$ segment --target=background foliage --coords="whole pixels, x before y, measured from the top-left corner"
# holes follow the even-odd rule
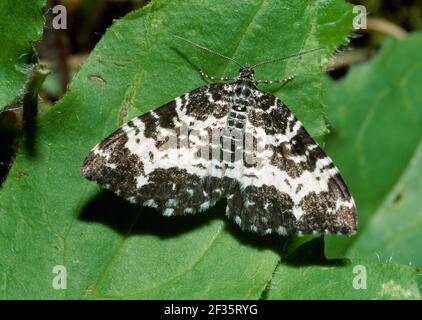
[[[43,26],[43,7],[45,4],[45,0],[38,0],[27,3],[20,1],[0,1],[0,9],[2,20],[0,24],[0,37],[5,44],[0,51],[0,110],[12,102],[17,96],[21,96],[24,91],[24,87],[32,68],[32,64],[35,60],[32,45],[39,40],[42,34]]]
[[[363,65],[356,67],[340,82],[324,78],[320,65],[351,33],[352,6],[340,1],[248,1],[242,6],[224,1],[157,1],[114,21],[74,78],[64,97],[38,117],[36,134],[32,139],[34,154],[20,147],[0,194],[0,298],[232,298],[242,299],[339,298],[419,298],[421,254],[418,250],[422,212],[416,203],[421,190],[421,97],[418,88],[421,84],[421,64],[417,56],[422,44],[422,35],[418,31],[402,40],[387,40],[377,57]],[[296,72],[298,78],[281,89],[275,85],[264,87],[285,101],[315,137],[322,141],[330,126],[326,149],[338,165],[356,198],[360,219],[359,232],[356,237],[286,238],[275,236],[260,237],[241,231],[225,217],[221,206],[196,216],[166,218],[153,211],[132,206],[82,178],[79,173],[80,165],[92,146],[131,117],[152,109],[205,83],[195,70],[200,67],[214,75],[234,75],[237,67],[173,39],[176,33],[242,61],[252,62],[322,46],[327,50],[256,70],[258,78],[277,79]],[[68,273],[68,289],[55,291],[51,285],[54,265],[65,265]],[[355,265],[364,265],[368,271],[368,290],[355,290],[352,285]],[[18,96],[11,85],[5,89],[12,98]],[[46,93],[59,90],[47,82]],[[37,21],[35,30],[42,28],[42,21]]]

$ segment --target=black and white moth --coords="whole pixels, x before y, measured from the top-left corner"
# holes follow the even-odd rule
[[[260,90],[256,84],[274,82],[254,79],[254,66],[242,65],[233,59],[182,38],[177,37],[195,46],[234,62],[241,67],[237,78],[219,78],[229,83],[209,84],[182,95],[162,106],[133,119],[118,129],[97,145],[86,158],[81,170],[83,176],[100,184],[133,203],[156,208],[167,216],[193,214],[207,209],[223,198],[227,199],[226,214],[244,230],[248,230],[262,234],[277,233],[282,235],[330,233],[352,235],[358,230],[355,203],[342,177],[332,161],[310,136],[301,123],[279,99],[271,94]],[[260,64],[286,59],[285,57],[267,61]],[[290,77],[276,82],[284,83],[294,77]]]

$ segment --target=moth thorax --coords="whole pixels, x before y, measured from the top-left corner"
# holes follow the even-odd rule
[[[250,103],[251,96],[251,92],[250,83],[246,82],[247,81],[242,81],[237,85],[235,89],[235,93],[233,97],[233,104],[232,109],[233,109],[239,112],[247,112],[247,107]]]
[[[239,82],[235,90],[235,95],[240,98],[247,99],[251,96],[251,82],[247,81],[242,81],[240,82]]]

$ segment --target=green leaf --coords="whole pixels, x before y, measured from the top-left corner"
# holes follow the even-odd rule
[[[25,1],[3,0],[0,3],[0,12],[3,13],[0,22],[0,37],[2,40],[2,47],[0,51],[0,109],[10,104],[17,96],[22,96],[25,89],[26,82],[31,73],[32,67],[35,60],[33,54],[33,46],[41,37],[43,29],[44,19],[42,10],[45,4],[45,0]]]
[[[365,257],[369,259],[379,259],[382,261],[392,261],[396,263],[401,263],[422,266],[422,254],[420,248],[422,241],[422,208],[420,204],[420,198],[422,194],[422,140],[415,154],[411,159],[407,168],[402,177],[398,180],[393,189],[380,206],[372,215],[370,220],[348,250],[348,256]]]
[[[205,83],[196,71],[198,67],[213,75],[236,75],[237,67],[217,57],[209,55],[176,40],[172,35],[178,34],[243,62],[253,63],[276,56],[285,55],[317,47],[327,47],[327,53],[320,52],[256,70],[258,78],[281,78],[297,72],[298,78],[284,87],[267,87],[286,102],[314,135],[322,135],[325,130],[321,103],[322,77],[319,59],[342,42],[351,26],[351,5],[338,1],[252,1],[237,2],[217,1],[157,1],[114,22],[73,81],[70,90],[58,104],[40,117],[36,135],[37,157],[20,152],[0,194],[0,269],[2,273],[0,296],[11,298],[225,298],[252,299],[260,297],[280,258],[279,252],[283,246],[283,237],[260,237],[241,231],[224,217],[223,209],[219,206],[206,213],[193,216],[166,218],[158,213],[132,206],[108,193],[101,193],[96,185],[83,179],[79,172],[84,158],[92,147],[126,120],[158,106]],[[54,265],[65,265],[68,277],[66,290],[55,290],[52,286]]]
[[[382,263],[364,259],[340,260],[326,260],[322,258],[316,261],[309,260],[317,249],[318,245],[318,238],[303,246],[277,268],[266,297],[272,299],[421,299],[418,287],[418,270],[414,267],[389,263]]]
[[[416,201],[406,197],[411,193],[406,192],[404,198],[406,207],[402,209],[398,206],[393,209],[389,207],[402,184],[413,184],[405,175],[408,170],[412,171],[416,179],[422,180],[422,171],[412,170],[412,159],[419,156],[416,151],[422,140],[422,93],[420,89],[422,82],[422,63],[419,52],[422,45],[422,33],[418,32],[402,40],[391,40],[387,42],[377,58],[371,62],[352,69],[348,77],[339,83],[328,84],[326,101],[328,117],[333,127],[333,133],[328,141],[328,152],[340,169],[356,200],[359,218],[359,226],[357,236],[346,239],[335,237],[327,237],[326,257],[345,257],[348,246],[357,240],[361,243],[353,251],[353,256],[357,256],[363,241],[369,241],[366,248],[383,248],[383,253],[389,256],[397,254],[402,255],[403,259],[398,261],[406,263],[410,261],[421,263],[422,255],[417,242],[407,242],[406,238],[416,237],[417,230],[407,230],[408,223],[413,223],[415,229],[419,223],[422,213]],[[397,220],[389,219],[376,226],[385,215],[397,215]],[[392,229],[400,233],[392,237]],[[376,252],[372,252],[372,258],[377,259]],[[411,222],[405,218],[412,216]],[[382,213],[389,210],[392,213]],[[362,256],[368,256],[366,251]]]

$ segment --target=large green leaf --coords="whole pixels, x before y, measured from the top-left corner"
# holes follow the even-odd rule
[[[224,217],[221,207],[193,217],[165,218],[156,212],[142,211],[107,193],[99,193],[99,188],[81,177],[79,172],[83,159],[92,147],[125,120],[158,106],[205,83],[194,69],[200,67],[209,73],[217,75],[236,75],[236,66],[177,41],[172,35],[178,34],[242,61],[257,62],[261,60],[317,47],[327,48],[327,52],[319,52],[256,70],[258,78],[281,78],[297,72],[298,78],[281,89],[274,87],[267,88],[287,102],[315,136],[325,132],[321,103],[321,74],[319,59],[344,40],[351,25],[351,7],[340,1],[245,1],[241,3],[222,1],[157,1],[113,23],[74,80],[68,93],[58,104],[40,118],[36,140],[37,158],[20,151],[0,196],[0,268],[3,280],[0,284],[0,296],[12,298],[259,298],[280,259],[279,252],[283,245],[282,237],[258,237],[241,231]],[[51,271],[56,264],[67,267],[68,290],[54,290],[51,285],[54,275]]]
[[[416,151],[422,140],[422,93],[420,89],[422,84],[422,61],[419,54],[422,47],[422,33],[418,32],[403,40],[391,40],[387,42],[377,58],[370,63],[354,68],[346,78],[339,83],[331,83],[327,89],[328,117],[333,126],[333,133],[328,141],[328,151],[341,170],[356,200],[359,217],[359,228],[357,236],[347,239],[327,237],[326,253],[328,257],[343,257],[346,253],[347,247],[357,239],[359,244],[353,250],[353,256],[358,256],[364,242],[369,241],[365,244],[366,252],[362,252],[362,256],[378,259],[374,250],[371,255],[367,250],[371,248],[383,251],[383,255],[398,255],[404,258],[395,261],[406,263],[410,262],[421,263],[422,255],[418,241],[408,242],[408,239],[420,239],[417,228],[422,216],[418,203],[406,189],[400,190],[405,186],[418,186],[407,176],[414,175],[415,181],[422,181],[422,171],[413,168],[412,159],[417,162],[418,153]],[[395,220],[386,217],[396,215]],[[414,229],[408,229],[411,224]]]
[[[318,238],[304,245],[277,268],[267,295],[268,299],[420,299],[418,284],[419,275],[417,268],[409,266],[389,263],[383,263],[370,260],[359,259],[345,260],[326,260],[322,257],[315,260],[314,253],[318,248]]]
[[[382,261],[390,261],[413,265],[422,266],[422,256],[420,245],[422,242],[422,208],[420,204],[422,192],[422,141],[416,152],[410,161],[408,167],[401,178],[397,182],[392,190],[379,207],[371,216],[370,220],[349,249],[348,256],[365,257],[369,259],[379,259]]]
[[[45,0],[25,1],[3,0],[0,3],[1,20],[0,18],[0,38],[2,42],[2,46],[0,52],[0,109],[8,105],[17,97],[22,95],[25,88],[25,84],[31,73],[33,58],[33,46],[35,42],[39,40],[42,34],[44,21],[42,8],[45,6]]]

